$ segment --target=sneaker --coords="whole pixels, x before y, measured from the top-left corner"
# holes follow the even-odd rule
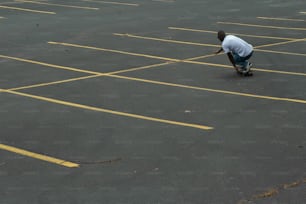
[[[247,62],[247,63],[246,67],[249,68],[250,68],[254,65],[250,62]]]
[[[249,72],[250,71],[250,67],[249,62],[246,67],[242,69],[241,70],[242,73],[244,74]]]

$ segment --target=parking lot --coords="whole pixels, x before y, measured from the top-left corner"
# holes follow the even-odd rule
[[[118,204],[204,204],[306,204],[306,141],[305,137],[306,123],[306,3],[302,1],[287,2],[276,0],[250,2],[246,1],[156,0],[135,0],[113,1],[89,0],[22,0],[10,1],[0,0],[0,71],[0,180],[2,184],[0,188],[1,204],[97,204],[105,203]],[[252,59],[254,77],[244,77],[236,74],[225,54],[214,55],[220,46],[217,36],[218,29],[240,37],[255,46]]]

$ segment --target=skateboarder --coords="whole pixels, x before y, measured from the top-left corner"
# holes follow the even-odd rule
[[[252,73],[250,70],[252,63],[248,62],[247,60],[252,56],[253,52],[253,46],[240,38],[236,36],[232,35],[226,35],[224,31],[220,30],[218,33],[218,38],[222,43],[222,47],[214,54],[217,54],[223,51],[227,54],[230,61],[233,65],[237,72],[238,73],[245,75],[252,75]]]

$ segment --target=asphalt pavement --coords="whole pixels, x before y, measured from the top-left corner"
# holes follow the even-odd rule
[[[201,204],[306,204],[306,141],[305,137],[306,123],[306,2],[301,0],[291,1],[271,0],[267,1],[171,0],[126,0],[122,1],[76,0],[7,1],[1,0],[0,5],[0,158],[0,204]],[[254,46],[252,77],[243,77],[236,74],[225,54],[212,54],[221,47],[216,35],[218,29],[239,36]]]

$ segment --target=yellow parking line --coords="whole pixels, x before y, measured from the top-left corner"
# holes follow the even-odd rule
[[[145,120],[162,123],[180,126],[188,127],[206,130],[210,130],[214,128],[212,127],[211,127],[203,125],[187,123],[175,121],[164,119],[157,118],[128,113],[111,110],[107,109],[90,106],[81,104],[74,103],[56,99],[40,96],[25,93],[9,90],[0,89],[3,92],[11,93],[11,94],[32,98],[43,101],[45,101],[57,104],[84,109],[94,111],[107,113],[115,115],[123,116],[133,118]]]
[[[80,48],[84,48],[89,49],[98,50],[116,53],[134,56],[144,57],[153,59],[166,60],[164,61],[178,62],[185,63],[202,65],[206,65],[210,66],[228,68],[232,68],[232,66],[220,64],[210,63],[196,61],[190,60],[183,60],[158,56],[144,54],[134,53],[123,51],[116,50],[110,49],[100,48],[89,46],[80,45],[68,43],[58,42],[47,42],[50,44],[67,46]],[[256,68],[252,68],[253,70],[257,70],[257,71],[274,73],[291,75],[306,76],[306,73],[290,72],[275,70],[269,70]]]
[[[306,39],[306,38],[302,38],[304,39],[289,40],[291,41],[282,42],[267,44],[254,47],[255,48],[269,47],[278,45],[282,45],[292,43],[303,41],[305,41]]]
[[[228,22],[216,22],[219,24],[234,25],[244,26],[253,27],[259,27],[264,28],[277,29],[298,30],[306,30],[306,28],[305,28],[299,27],[301,28],[293,27],[289,27],[273,26],[260,25],[256,24],[246,24],[242,23]]]
[[[55,12],[43,11],[37,10],[27,9],[16,7],[4,6],[0,5],[0,8],[8,9],[17,10],[29,12],[39,13],[46,14],[56,14]]]
[[[136,35],[128,34],[113,33],[113,35],[117,36],[126,37],[142,39],[157,41],[164,42],[175,43],[179,44],[183,44],[199,46],[216,47],[220,47],[220,45],[210,44],[197,43],[184,41],[171,40],[159,38],[148,37]]]
[[[298,12],[301,14],[306,14],[306,12]]]
[[[260,49],[256,49],[258,48],[254,49],[255,50],[261,52],[273,53],[280,54],[290,55],[299,56],[306,56],[306,54],[300,53],[285,52],[279,51],[268,50]]]
[[[170,40],[159,38],[146,37],[137,35],[128,34],[124,34],[114,33],[114,35],[124,37],[128,37],[133,38],[150,40],[162,42],[173,43],[191,45],[197,46],[212,47],[220,47],[220,45],[206,44],[189,42],[185,41]],[[294,42],[303,41],[306,39],[294,39],[296,40],[292,40],[284,42],[275,43],[271,44],[267,44],[259,46],[255,46],[254,48],[266,47],[278,45],[286,44]],[[306,56],[306,54],[301,53],[285,52],[273,51],[257,49],[255,50],[262,52],[267,52],[281,54],[293,55],[300,56]]]
[[[32,158],[45,161],[51,163],[52,163],[63,166],[71,168],[74,168],[79,167],[79,164],[70,162],[65,160],[63,160],[48,156],[32,152],[18,148],[2,144],[0,144],[0,149],[12,152],[18,154],[26,156]]]
[[[70,67],[57,65],[47,63],[31,60],[15,57],[4,55],[0,55],[0,58],[2,58],[14,60],[24,62],[40,65],[45,66],[61,69],[66,70],[78,72],[90,74],[100,74],[100,72],[97,72],[86,70]]]
[[[102,74],[96,75],[89,76],[86,78],[104,76],[129,80],[142,82],[147,83],[167,86],[183,88],[195,90],[205,91],[225,94],[248,97],[280,101],[291,102],[297,103],[306,104],[306,100],[290,98],[277,97],[245,93],[216,89],[207,88],[203,87],[199,87],[173,83],[158,81],[139,78],[125,76],[112,74]],[[134,115],[134,114],[125,113],[109,110],[94,107],[73,103],[62,101],[55,99],[32,95],[19,92],[15,92],[14,90],[24,89],[24,87],[18,87],[20,88],[7,89],[9,90],[0,89],[0,92],[6,92],[18,95],[22,95],[28,97],[59,104],[86,109],[97,111],[110,113],[119,115],[148,120],[151,120],[150,117]],[[69,80],[81,80],[81,78],[75,78]],[[64,83],[64,81],[58,81],[58,83]],[[153,120],[158,121],[159,119]],[[176,124],[177,122],[171,123]],[[190,126],[188,125],[182,125],[185,126]],[[55,83],[57,82],[52,82]],[[163,122],[165,121],[160,121]]]
[[[180,62],[181,60],[170,58],[163,57],[157,56],[155,56],[144,54],[135,53],[123,51],[111,49],[101,48],[90,46],[80,45],[68,43],[60,42],[54,42],[50,41],[49,44],[60,45],[73,47],[82,48],[90,49],[95,50],[110,52],[115,53],[128,55],[142,57],[157,59],[162,60],[169,61],[173,61]]]
[[[61,7],[72,8],[84,9],[93,10],[99,10],[99,8],[87,7],[78,6],[68,5],[57,4],[49,3],[35,1],[21,0],[15,0],[15,2],[31,3],[34,4],[46,5],[55,6]]]
[[[306,76],[306,73],[295,72],[291,72],[276,70],[272,70],[257,68],[252,68],[252,70],[263,72],[273,73],[282,74],[291,75],[302,76]],[[229,65],[227,65],[212,63],[201,62],[195,61],[184,60],[180,61],[183,62],[193,64],[204,65],[218,67],[233,69],[233,67]]]
[[[148,65],[140,67],[133,68],[122,70],[105,73],[98,73],[93,75],[85,76],[74,78],[62,80],[51,82],[42,83],[38,84],[31,85],[19,87],[8,89],[14,91],[26,89],[39,87],[52,85],[64,83],[70,82],[87,79],[103,76],[107,76],[109,75],[122,73],[134,71],[141,70],[164,65],[170,64],[169,62],[165,62],[165,63],[156,64]]]
[[[19,87],[8,89],[9,90],[13,90],[13,91],[26,89],[39,87],[52,85],[64,83],[81,80],[98,77],[102,76],[106,76],[123,73],[141,70],[157,67],[161,66],[176,63],[174,62],[165,62],[163,63],[155,64],[132,68],[115,71],[111,72],[103,73],[102,72],[98,74],[81,77],[73,78],[69,79],[43,83],[30,85]],[[185,60],[201,59],[207,57],[214,56],[215,54],[211,55],[207,55],[191,58]],[[1,93],[1,89],[0,91]]]
[[[306,104],[306,100],[297,99],[287,98],[277,97],[260,95],[244,93],[238,92],[230,91],[215,89],[200,87],[184,85],[158,81],[150,80],[139,78],[130,77],[118,75],[110,75],[109,77],[131,80],[136,81],[147,83],[162,85],[176,87],[184,88],[189,89],[205,91],[219,93],[234,95],[248,97],[256,98],[273,100],[280,101],[292,102],[297,103]]]
[[[283,18],[268,17],[256,17],[259,19],[268,20],[272,20],[287,21],[293,21],[302,22],[306,20],[301,19],[297,19]]]
[[[222,90],[218,90],[198,87],[188,86],[179,84],[175,84],[169,83],[150,80],[139,79],[135,78],[120,76],[114,75],[117,74],[132,71],[144,69],[175,63],[176,62],[166,62],[164,63],[149,65],[141,67],[122,70],[106,73],[100,73],[93,75],[75,78],[64,80],[46,83],[37,84],[26,86],[9,89],[7,90],[9,91],[13,91],[25,89],[38,87],[69,82],[74,81],[97,77],[104,76],[114,77],[127,79],[130,80],[140,81],[148,83],[164,85],[179,87],[184,88],[188,88],[198,90],[211,91],[215,92],[231,94],[236,95],[252,97],[266,99],[275,100],[279,100],[291,102],[300,102],[299,100],[295,99],[278,98],[276,97],[258,95],[250,94],[246,94],[237,92],[233,92]],[[281,71],[276,72],[278,73],[294,75],[302,76],[306,76],[306,73],[296,73]],[[232,67],[227,65],[213,64],[209,63],[205,63],[206,65],[217,66],[225,68],[229,68],[232,69]],[[269,72],[275,73],[275,70],[267,70],[263,69],[255,68],[256,71]],[[194,59],[208,57],[213,55],[204,55],[206,56],[201,56],[187,59],[185,60],[190,60]],[[4,91],[0,89],[0,93]]]
[[[153,1],[167,3],[174,3],[176,1],[174,0],[151,0]]]
[[[89,0],[83,0],[81,1],[90,2],[98,3],[109,4],[121,5],[128,6],[139,6],[139,4],[129,3],[118,2],[106,1]]]
[[[98,75],[93,75],[80,77],[74,78],[63,80],[61,80],[53,82],[49,82],[37,84],[25,86],[14,88],[9,89],[7,90],[15,91],[25,89],[35,88],[39,87],[52,85],[64,83],[76,81],[81,80],[92,78],[96,77],[101,76],[100,74]]]
[[[294,40],[297,38],[288,38],[280,37],[266,36],[256,35],[252,35],[236,33],[229,33],[227,34],[236,35],[248,37],[259,38],[270,39],[287,40]],[[168,29],[175,30],[186,31],[195,32],[199,32],[208,33],[217,34],[217,32],[215,31],[206,30],[194,29],[189,28],[173,27],[168,27]]]

